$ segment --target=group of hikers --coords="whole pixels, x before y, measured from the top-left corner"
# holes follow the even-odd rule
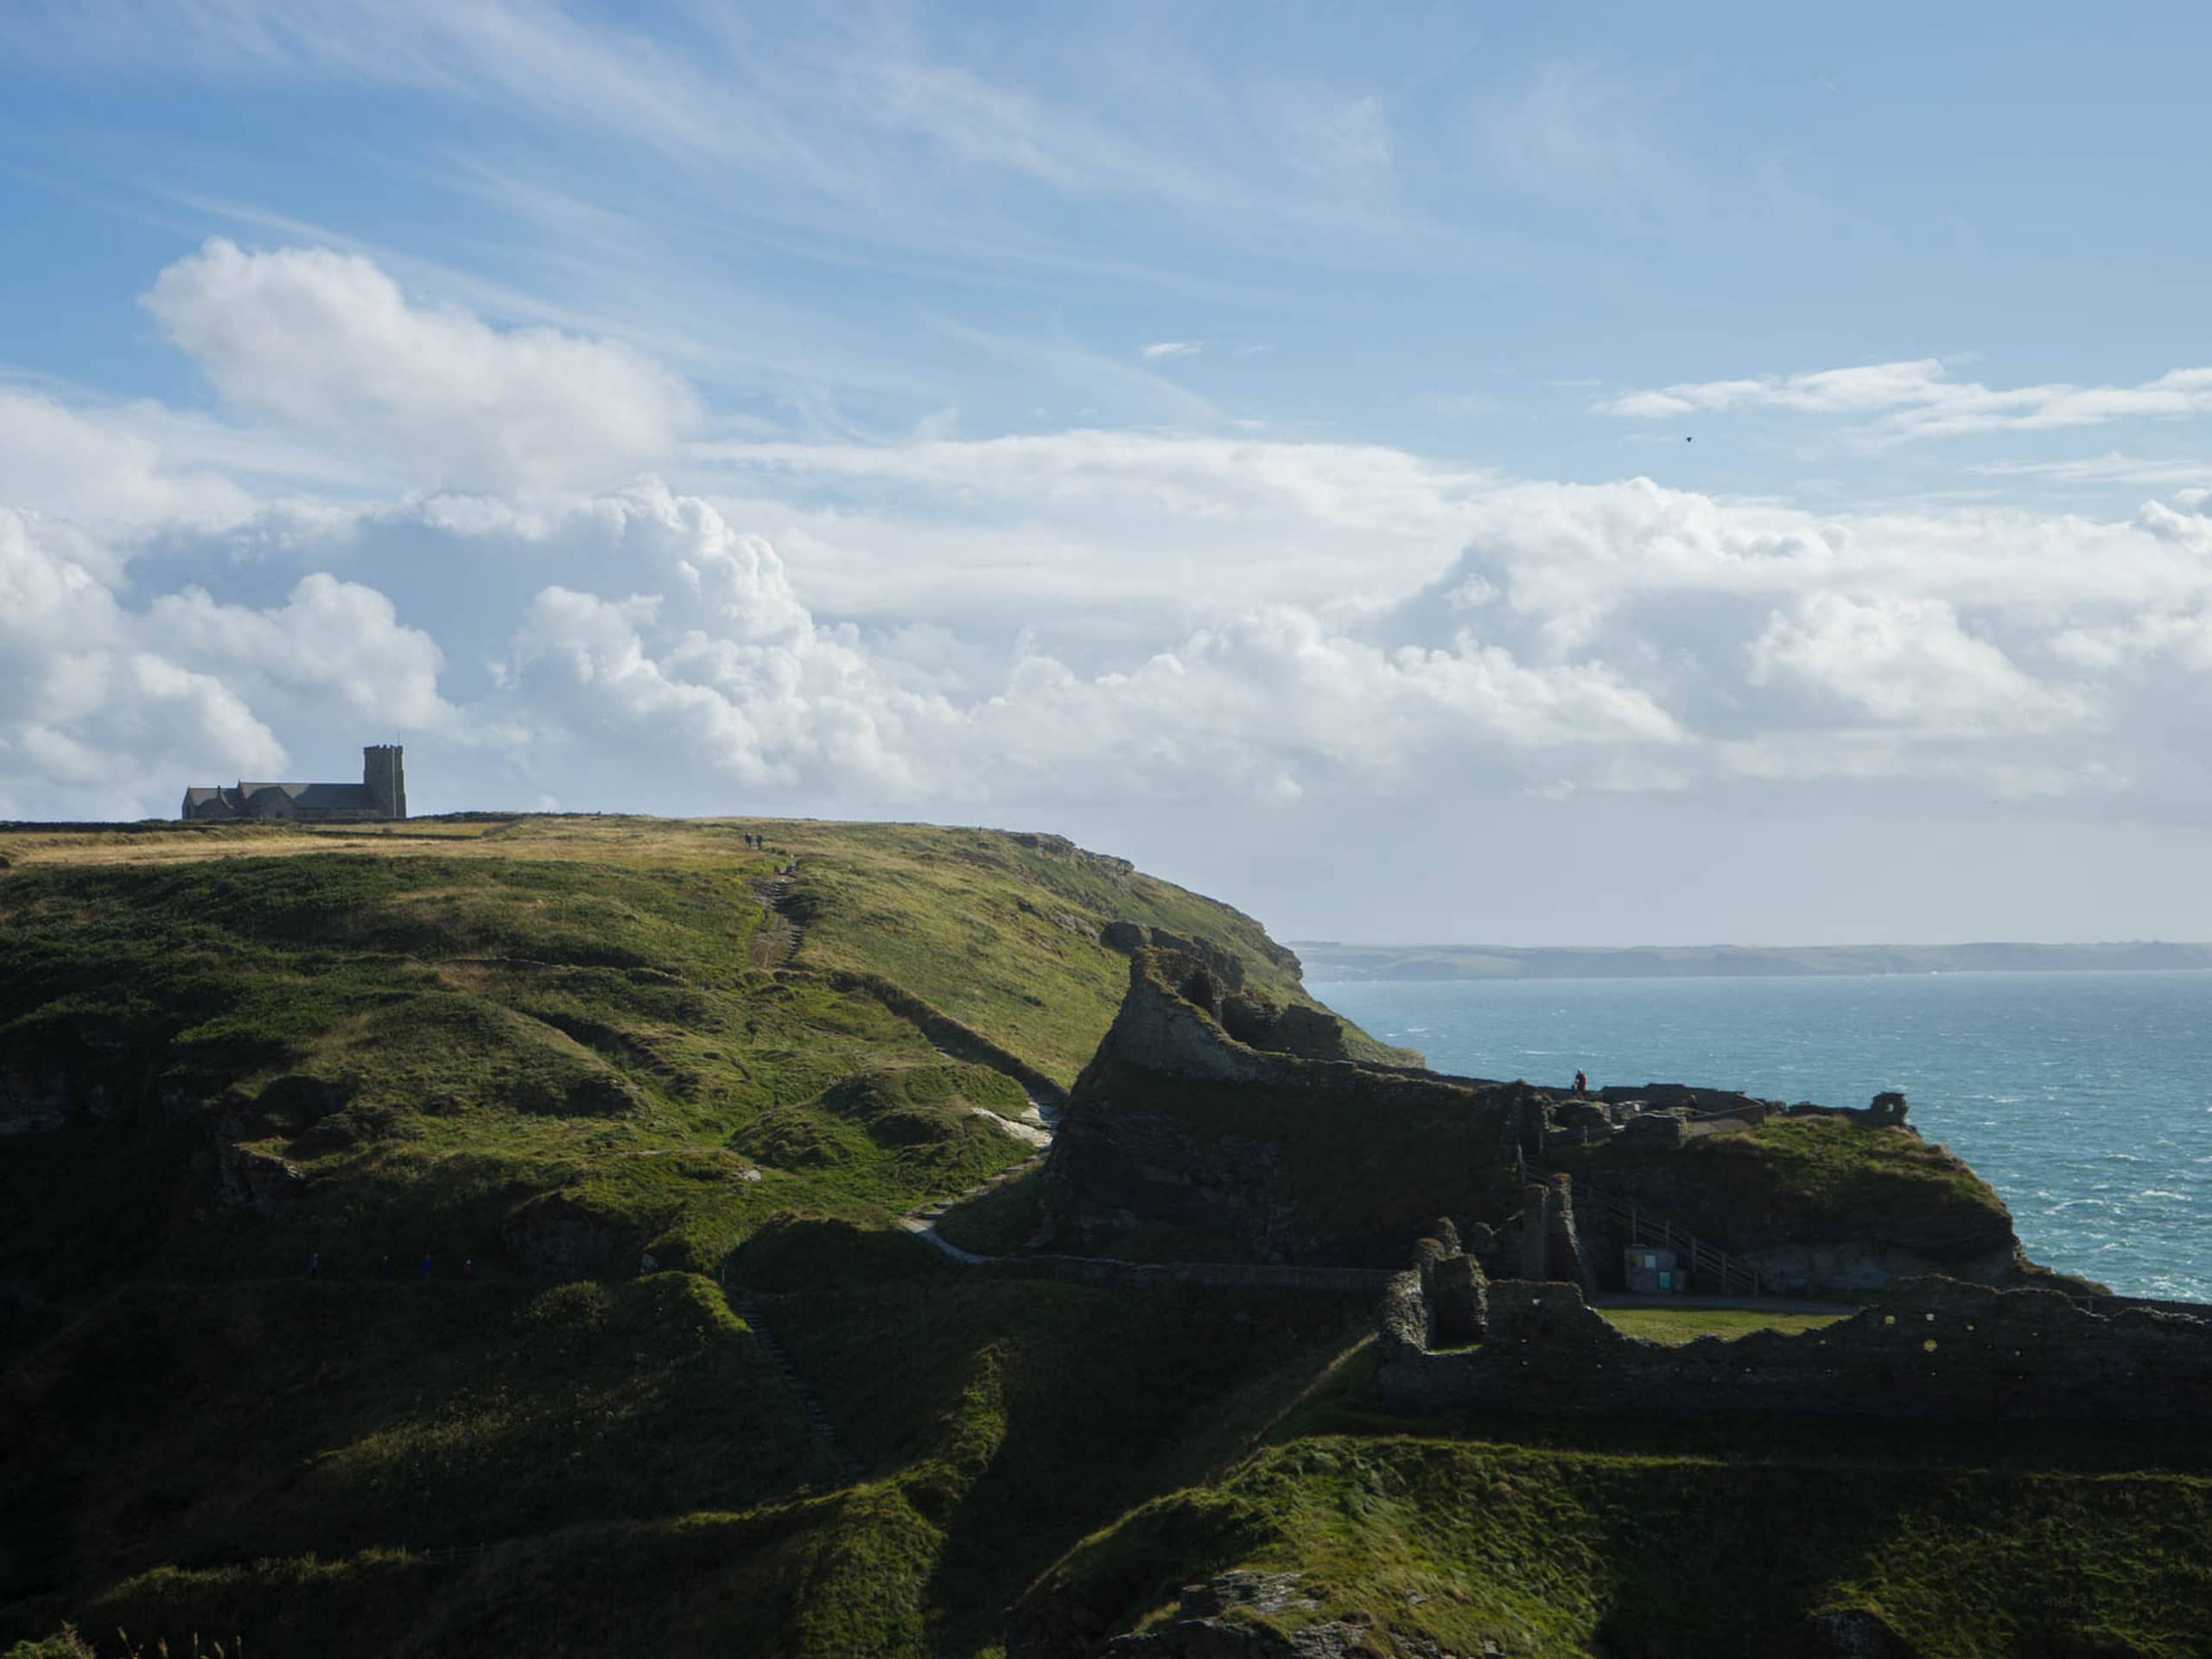
[[[743,841],[748,849],[766,851],[766,840],[765,834],[748,833],[743,833]]]
[[[432,1254],[426,1250],[419,1259],[418,1274],[420,1278],[427,1281],[436,1276],[435,1261]],[[380,1258],[378,1277],[389,1282],[397,1277],[397,1269],[394,1258],[388,1254]],[[323,1268],[320,1251],[311,1252],[307,1268],[307,1276],[311,1279],[321,1279]],[[461,1263],[460,1278],[471,1281],[474,1276],[474,1257],[465,1257]]]

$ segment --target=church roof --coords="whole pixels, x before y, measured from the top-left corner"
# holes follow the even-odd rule
[[[376,798],[365,784],[275,782],[240,782],[238,793],[246,800],[263,792],[272,791],[287,796],[297,804],[305,807],[338,808],[376,804]]]

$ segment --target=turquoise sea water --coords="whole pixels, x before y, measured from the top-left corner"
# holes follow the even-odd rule
[[[1965,1156],[2004,1196],[2031,1256],[2137,1295],[2212,1300],[2212,972],[1926,975],[1834,978],[1313,982],[1310,991],[1382,1039],[1421,1049],[1436,1070],[1563,1084],[1580,1066],[1596,1084],[1662,1081],[1734,1089],[1759,1096],[1861,1106],[1883,1089],[1908,1094],[1912,1123]]]

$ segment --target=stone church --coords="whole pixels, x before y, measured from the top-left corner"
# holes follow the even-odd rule
[[[234,786],[191,787],[185,791],[181,816],[185,820],[216,822],[284,819],[308,822],[397,821],[407,817],[401,745],[365,747],[361,784],[258,782],[240,781]]]

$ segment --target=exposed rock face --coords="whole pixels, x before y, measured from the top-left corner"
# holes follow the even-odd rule
[[[1281,1006],[1252,995],[1231,995],[1222,1001],[1219,1018],[1226,1032],[1237,1040],[1256,1049],[1315,1059],[1347,1061],[1352,1058],[1342,1022],[1320,1010],[1295,1004]]]
[[[1310,1614],[1320,1606],[1300,1573],[1237,1570],[1183,1589],[1174,1620],[1154,1631],[1112,1637],[1101,1648],[1069,1632],[1049,1637],[1042,1629],[1026,1631],[1009,1648],[1010,1659],[1070,1659],[1092,1651],[1124,1659],[1430,1659],[1443,1650],[1421,1637],[1400,1636],[1379,1643],[1372,1618],[1356,1612],[1306,1624],[1286,1631],[1255,1621]]]
[[[1300,1573],[1238,1569],[1183,1588],[1173,1619],[1153,1630],[1107,1637],[1085,1626],[1077,1610],[1055,1599],[1027,1609],[1009,1632],[1008,1659],[1084,1659],[1092,1655],[1116,1656],[1118,1659],[1457,1659],[1429,1638],[1400,1630],[1382,1636],[1372,1616],[1357,1611],[1300,1623],[1321,1608],[1320,1590]],[[1493,1643],[1465,1652],[1464,1659],[1481,1659],[1503,1651]]]
[[[1163,929],[1127,920],[1107,923],[1099,932],[1100,944],[1131,955],[1146,947],[1182,951],[1202,959],[1232,990],[1243,988],[1245,973],[1243,959],[1237,954],[1202,936],[1186,938]],[[1295,980],[1301,976],[1301,963],[1294,951],[1263,936],[1255,943],[1271,963]]]
[[[1340,1027],[1332,1040],[1320,1027],[1336,1023],[1318,1011],[1279,1009],[1238,996],[1198,954],[1141,944],[1132,958],[1129,988],[1112,1027],[1069,1098],[1047,1169],[1046,1209],[1051,1230],[1066,1243],[1094,1245],[1135,1233],[1175,1234],[1181,1258],[1395,1268],[1435,1216],[1465,1200],[1470,1171],[1496,1161],[1497,1109],[1485,1088],[1407,1068],[1359,1065],[1343,1059]],[[1292,1043],[1306,1052],[1262,1050],[1234,1034],[1240,1027],[1251,1035]]]
[[[218,1128],[218,1175],[221,1201],[228,1206],[245,1208],[263,1217],[274,1217],[288,1208],[308,1186],[305,1173],[280,1156],[238,1145],[235,1138],[245,1131],[237,1118],[226,1118]]]
[[[1793,1294],[1816,1290],[1862,1292],[1879,1290],[1904,1279],[1936,1274],[1982,1285],[2002,1286],[2015,1281],[2024,1263],[2019,1246],[2009,1236],[1980,1249],[1947,1248],[1940,1242],[1927,1250],[1912,1249],[1898,1241],[1897,1225],[1885,1217],[1867,1217],[1868,1236],[1830,1243],[1789,1244],[1739,1251],[1736,1259],[1759,1274],[1761,1285],[1777,1293]]]
[[[1814,1652],[1824,1659],[1916,1659],[1916,1652],[1878,1615],[1868,1611],[1847,1609],[1818,1612],[1808,1622],[1808,1634]]]
[[[1573,1281],[1587,1292],[1617,1283],[1629,1208],[1728,1254],[1777,1290],[1871,1290],[1933,1272],[1991,1285],[2021,1283],[2027,1270],[2003,1203],[1960,1160],[1903,1124],[1903,1096],[1881,1096],[1872,1108],[1834,1111],[1666,1084],[1564,1098],[1521,1082],[1491,1083],[1349,1059],[1341,1026],[1321,1010],[1276,1007],[1237,988],[1205,950],[1127,922],[1105,935],[1132,951],[1128,988],[1112,1027],[1070,1096],[1046,1173],[1046,1220],[1064,1248],[1092,1249],[1147,1234],[1134,1247],[1154,1258],[1396,1268],[1439,1211],[1491,1232],[1484,1263],[1499,1276]],[[1619,1206],[1618,1213],[1566,1181],[1563,1167]]]
[[[1624,1162],[1609,1160],[1595,1167],[1607,1197],[1629,1201],[1725,1250],[1777,1291],[1878,1290],[1900,1280],[1935,1274],[1989,1285],[2010,1284],[2018,1277],[2022,1258],[2009,1213],[1993,1192],[1976,1204],[1930,1190],[1921,1197],[1943,1200],[1923,1204],[1910,1192],[1817,1210],[1791,1200],[1789,1192],[1761,1193],[1712,1149],[1726,1144],[1715,1141],[1677,1147],[1677,1155]],[[1963,1161],[1938,1147],[1916,1152],[1931,1181],[1945,1173],[1970,1174]],[[1884,1135],[1909,1135],[1891,1127]]]
[[[643,1241],[633,1230],[617,1226],[588,1207],[561,1193],[551,1193],[531,1201],[508,1220],[501,1230],[501,1243],[510,1261],[526,1272],[564,1279],[597,1276],[617,1268],[639,1253]]]

